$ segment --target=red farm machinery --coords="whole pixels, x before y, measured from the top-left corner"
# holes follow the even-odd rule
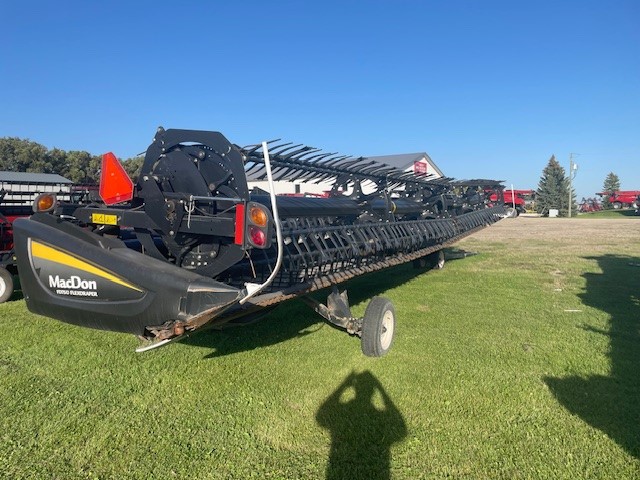
[[[630,190],[626,191],[602,192],[595,194],[607,199],[609,204],[615,209],[636,208],[637,200],[640,195],[640,190]]]
[[[521,214],[525,213],[532,205],[535,200],[535,190],[512,189],[506,188],[503,193],[504,206],[508,209],[507,212],[508,216],[516,217]],[[491,194],[490,198],[492,202],[497,202],[500,194],[498,191]]]

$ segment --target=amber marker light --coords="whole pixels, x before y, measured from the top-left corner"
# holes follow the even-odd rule
[[[33,209],[34,212],[47,212],[51,210],[55,207],[56,203],[56,195],[52,193],[44,193],[37,196],[34,202]]]
[[[262,209],[258,207],[254,206],[250,208],[250,219],[253,224],[258,226],[263,227],[267,226],[268,218],[266,212]]]

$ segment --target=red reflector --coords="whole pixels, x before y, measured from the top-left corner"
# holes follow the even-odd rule
[[[249,231],[251,240],[254,245],[258,247],[263,247],[266,243],[266,236],[265,232],[258,228],[253,226],[251,226]]]
[[[235,228],[234,243],[237,245],[243,245],[244,241],[244,236],[245,214],[245,208],[244,204],[237,204],[235,214]]]
[[[131,200],[133,197],[133,183],[121,164],[112,152],[103,155],[100,179],[99,194],[105,204],[110,205]]]

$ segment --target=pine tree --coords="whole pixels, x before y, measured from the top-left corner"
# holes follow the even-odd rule
[[[568,217],[569,197],[569,179],[566,177],[564,168],[559,164],[554,155],[552,155],[548,164],[543,171],[536,193],[536,210],[544,216],[548,216],[550,209],[559,209],[559,216]],[[571,196],[572,208],[572,214],[578,210],[575,201],[575,194],[573,191]]]
[[[606,177],[604,181],[602,193],[610,192],[620,191],[620,180],[618,176],[614,173],[610,172]],[[605,194],[604,198],[603,203],[604,208],[609,209],[607,208],[612,208],[612,204],[609,200],[609,196]]]

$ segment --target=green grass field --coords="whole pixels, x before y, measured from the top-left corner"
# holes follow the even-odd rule
[[[603,210],[595,212],[581,213],[578,216],[578,218],[616,218],[616,219],[633,217],[636,216],[634,209],[630,209],[618,210],[611,209],[609,210]]]
[[[459,247],[479,254],[447,263],[442,271],[420,272],[407,265],[359,278],[347,285],[356,313],[363,314],[368,298],[379,293],[394,301],[398,319],[396,340],[388,356],[376,360],[362,356],[358,340],[326,325],[298,300],[283,305],[262,321],[244,328],[195,335],[184,342],[143,354],[133,353],[138,341],[131,336],[83,329],[30,314],[21,299],[0,306],[0,477],[9,479],[138,478],[305,479],[528,478],[571,479],[582,478],[627,479],[640,477],[640,219],[602,220],[509,218],[460,243]]]

